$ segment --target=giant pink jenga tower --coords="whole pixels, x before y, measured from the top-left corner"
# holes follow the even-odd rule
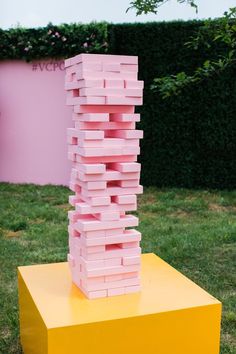
[[[140,120],[140,115],[135,113],[135,105],[142,105],[142,98],[143,82],[137,80],[138,66],[138,57],[130,56],[80,54],[65,61],[66,75],[67,104],[72,105],[74,110],[73,117],[75,128],[68,128],[69,159],[73,161],[70,188],[76,194],[70,197],[70,203],[76,209],[69,212],[69,250],[68,259],[72,275],[73,282],[79,287],[88,298],[94,298],[125,294],[140,291],[140,245],[141,233],[132,228],[138,225],[138,218],[126,213],[137,209],[137,194],[142,193],[142,188],[139,184],[140,174],[140,165],[137,161],[137,156],[140,152],[139,140],[143,135],[141,130],[135,130],[135,123]]]

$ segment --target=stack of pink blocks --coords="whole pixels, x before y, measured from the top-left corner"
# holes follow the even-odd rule
[[[72,280],[83,292],[89,298],[95,298],[126,294],[140,291],[140,268],[141,250],[140,245],[141,233],[131,227],[138,226],[138,217],[126,213],[137,209],[137,194],[142,193],[142,188],[139,184],[140,174],[140,165],[137,161],[137,156],[140,152],[139,141],[143,136],[143,132],[135,129],[136,122],[140,121],[140,115],[135,113],[135,105],[142,105],[143,81],[137,80],[138,66],[138,58],[133,56],[100,55],[94,54],[80,54],[65,61],[66,75],[67,104],[73,106],[73,119],[75,123],[75,128],[69,128],[67,136],[69,147],[69,159],[73,161],[73,166],[71,174],[70,189],[76,193],[69,198],[70,204],[76,208],[69,212],[69,249],[68,260],[72,275]]]

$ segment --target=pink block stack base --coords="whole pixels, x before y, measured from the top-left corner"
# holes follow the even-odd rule
[[[132,227],[138,226],[138,218],[127,213],[137,209],[137,194],[142,193],[142,187],[139,183],[141,166],[137,161],[137,156],[140,152],[139,141],[143,136],[143,132],[135,129],[136,122],[140,122],[140,115],[135,113],[135,105],[142,105],[142,99],[143,81],[138,81],[137,77],[138,69],[138,58],[133,56],[100,55],[94,54],[80,54],[65,61],[66,72],[65,87],[67,94],[67,104],[73,106],[73,120],[76,126],[67,130],[68,156],[74,165],[71,172],[70,188],[75,194],[69,197],[70,204],[74,207],[74,211],[69,211],[69,250],[68,259],[73,281],[89,299],[126,294],[140,291],[140,264],[141,250],[140,246],[141,234]]]

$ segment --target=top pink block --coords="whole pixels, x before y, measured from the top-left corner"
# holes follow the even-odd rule
[[[65,67],[67,68],[74,65],[84,62],[107,62],[111,63],[128,64],[138,64],[138,57],[136,56],[124,56],[118,55],[88,54],[80,54],[73,57],[65,60]]]

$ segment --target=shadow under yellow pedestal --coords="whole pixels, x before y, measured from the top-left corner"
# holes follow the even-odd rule
[[[92,300],[88,300],[76,286],[72,284],[67,263],[61,263],[18,267],[19,284],[20,324],[21,342],[25,354],[153,354],[219,354],[221,303],[158,257],[153,254],[144,254],[142,258],[142,291],[139,293]]]

